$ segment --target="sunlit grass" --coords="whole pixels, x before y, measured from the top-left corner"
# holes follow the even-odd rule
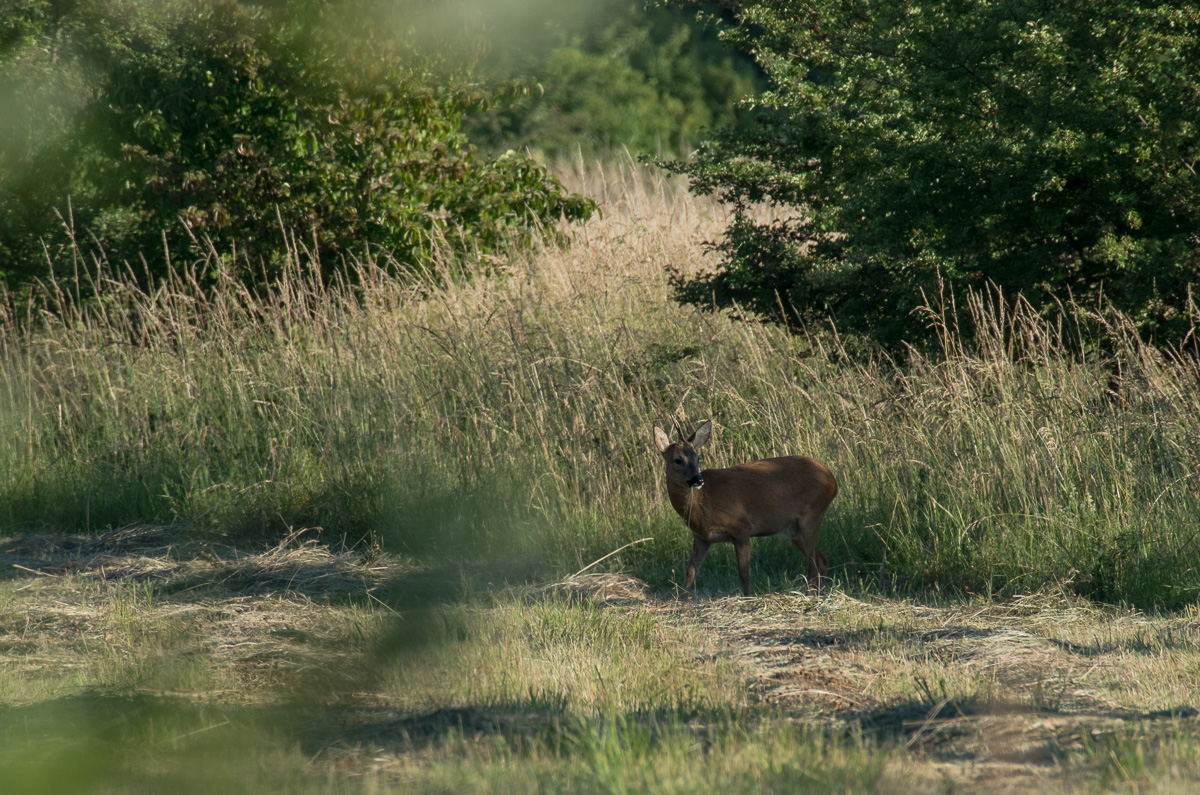
[[[621,610],[594,603],[539,598],[532,601],[520,600],[486,608],[462,606],[439,615],[443,633],[437,645],[403,656],[387,686],[412,709],[458,706],[541,704],[564,715],[601,716],[639,713],[689,717],[701,714],[735,714],[751,707],[740,669],[703,635],[666,624],[664,617],[639,609]]]
[[[287,280],[266,297],[246,293],[231,281],[207,292],[183,276],[148,296],[104,271],[96,277],[102,299],[86,307],[50,302],[59,314],[4,322],[0,406],[3,526],[10,532],[45,527],[86,531],[150,520],[270,537],[307,525],[353,539],[374,533],[396,552],[520,559],[525,571],[564,574],[635,538],[654,538],[614,560],[665,588],[685,555],[688,541],[665,504],[648,428],[673,414],[689,424],[711,416],[718,426],[706,464],[719,466],[780,453],[806,453],[829,465],[842,485],[821,542],[838,575],[875,578],[895,588],[1007,593],[1064,580],[1093,598],[1170,606],[1188,603],[1200,593],[1200,482],[1197,478],[1200,396],[1194,364],[1141,345],[1120,317],[1068,306],[1065,326],[983,295],[971,301],[976,333],[971,341],[943,325],[941,349],[894,359],[850,352],[828,331],[804,336],[674,305],[663,268],[701,266],[707,259],[699,244],[723,223],[721,209],[633,166],[564,172],[572,188],[601,195],[606,213],[562,246],[549,245],[509,264],[505,275],[456,284],[398,284],[370,263],[358,263],[357,288],[318,288],[300,252]],[[759,542],[755,558],[756,589],[790,587],[801,570],[790,547]],[[701,573],[700,588],[731,590],[730,564],[717,553]],[[942,322],[936,304],[923,310],[934,325]]]
[[[1196,685],[1195,601],[1200,593],[1200,391],[1193,361],[1141,345],[1122,318],[1100,308],[1070,307],[1061,325],[988,295],[973,297],[974,337],[948,327],[935,300],[920,311],[941,331],[941,347],[891,359],[825,328],[802,334],[673,304],[664,268],[713,265],[700,241],[718,236],[722,208],[628,163],[562,170],[570,189],[599,196],[605,213],[561,244],[548,244],[469,281],[396,282],[381,262],[358,262],[354,286],[318,287],[301,250],[286,280],[268,295],[252,295],[218,272],[215,290],[181,276],[148,296],[109,271],[98,274],[99,301],[80,307],[50,286],[43,315],[3,317],[0,344],[0,533],[87,533],[156,523],[170,529],[153,559],[36,571],[0,583],[0,619],[8,665],[0,671],[5,770],[29,792],[389,791],[890,791],[939,780],[921,757],[922,722],[1003,708],[1057,716],[1079,706],[1144,715],[1189,704]],[[754,542],[752,589],[767,599],[703,602],[699,613],[671,605],[691,541],[665,499],[650,428],[675,418],[690,426],[710,416],[718,426],[704,462],[713,467],[783,453],[809,454],[829,466],[841,485],[821,535],[839,590],[825,601],[790,595],[805,564],[782,538]],[[773,609],[789,617],[787,646],[811,623],[847,654],[858,718],[829,718],[816,701],[790,712],[767,703],[741,657],[713,627],[743,620],[755,644]],[[1106,729],[1050,755],[1079,773],[1063,787],[1159,786],[1197,779],[1194,737],[1150,718],[1124,734]],[[632,573],[648,584],[653,603],[601,605],[549,585],[640,538],[592,571]],[[731,549],[715,547],[696,581],[701,598],[738,592]],[[1015,638],[1014,674],[970,658]],[[1043,657],[1065,649],[1079,664],[1042,672]],[[1012,617],[980,629],[974,619],[1000,602]],[[253,552],[212,555],[202,545],[215,538]],[[1130,606],[1177,613],[1140,617]],[[180,538],[197,545],[176,561]]]

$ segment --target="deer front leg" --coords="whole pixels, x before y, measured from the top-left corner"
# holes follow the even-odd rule
[[[694,581],[696,574],[706,555],[710,545],[699,537],[694,535],[693,538],[693,551],[687,567],[684,589],[690,591]]]
[[[735,551],[739,576],[741,583],[743,594],[750,597],[750,576],[749,572],[750,560],[750,543],[749,538],[737,539],[736,537],[733,541]]]

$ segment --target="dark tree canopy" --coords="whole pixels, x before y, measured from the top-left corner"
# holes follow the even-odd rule
[[[492,99],[431,51],[418,53],[398,20],[404,9],[380,0],[309,0],[255,4],[231,0],[167,0],[156,4],[116,0],[15,0],[16,6],[0,23],[0,107],[23,107],[28,113],[0,124],[0,273],[12,284],[43,277],[60,249],[102,251],[109,261],[161,276],[170,263],[202,255],[209,240],[252,281],[279,267],[284,230],[320,253],[323,265],[335,269],[345,256],[384,250],[404,267],[421,268],[437,240],[488,253],[562,216],[578,220],[593,212],[592,201],[567,194],[545,169],[521,154],[482,157],[459,132],[463,114],[487,106]]]
[[[1190,3],[1143,3],[1121,0],[905,2],[862,0],[756,0],[732,4],[738,23],[725,29],[726,38],[753,53],[773,84],[758,100],[765,109],[761,126],[703,147],[695,162],[675,164],[699,189],[719,194],[737,205],[738,218],[721,244],[728,262],[719,273],[677,283],[681,297],[701,303],[737,304],[767,316],[828,317],[891,344],[920,337],[923,329],[911,310],[941,285],[955,291],[992,284],[1048,307],[1056,297],[1088,301],[1102,293],[1156,339],[1173,340],[1186,331],[1189,288],[1200,283],[1200,184],[1196,172],[1200,134],[1200,8]],[[756,222],[748,208],[762,201],[791,209],[791,219]]]
[[[750,115],[738,105],[742,98],[764,87],[762,76],[748,56],[719,42],[712,27],[698,22],[693,11],[634,0],[519,0],[515,3],[492,0],[473,0],[472,7],[491,26],[486,57],[481,62],[481,71],[496,79],[520,78],[536,80],[536,87],[518,102],[498,104],[491,110],[468,119],[471,139],[490,149],[531,146],[553,156],[573,156],[579,149],[589,154],[623,147],[636,154],[681,153],[711,130],[745,123]]]

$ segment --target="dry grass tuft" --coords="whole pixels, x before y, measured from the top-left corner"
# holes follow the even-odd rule
[[[649,590],[647,584],[633,576],[611,573],[587,573],[569,576],[552,587],[574,597],[607,604],[647,603]]]
[[[136,526],[96,535],[62,534],[29,534],[0,538],[0,565],[39,576],[65,575],[111,582],[132,580],[165,592],[203,588],[208,596],[244,595],[247,591],[290,591],[315,598],[362,594],[413,566],[383,553],[377,548],[332,550],[319,539],[319,529],[304,529],[288,534],[281,542],[260,552],[245,554],[240,549],[198,538],[188,527]]]
[[[28,534],[0,540],[0,566],[6,574],[0,601],[0,661],[8,673],[0,679],[0,699],[20,703],[85,687],[133,689],[145,693],[187,693],[234,703],[257,703],[281,697],[279,687],[304,670],[337,670],[337,660],[354,660],[369,643],[362,631],[377,624],[358,605],[369,600],[373,591],[413,567],[376,550],[333,550],[298,531],[274,547],[247,554],[236,548],[198,539],[186,528],[149,526],[125,528],[98,536]]]

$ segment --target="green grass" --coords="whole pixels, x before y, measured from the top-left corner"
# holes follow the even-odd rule
[[[734,792],[814,790],[832,784],[844,791],[898,790],[907,763],[899,742],[793,721],[750,697],[746,672],[703,628],[649,605],[607,606],[559,591],[529,590],[465,598],[426,612],[321,604],[321,577],[300,575],[305,591],[246,589],[215,576],[203,593],[170,587],[193,579],[189,567],[207,565],[190,547],[172,554],[182,569],[159,557],[156,588],[116,573],[133,561],[151,559],[143,549],[106,554],[110,576],[93,560],[60,574],[0,583],[0,651],[7,654],[0,675],[0,763],[6,786],[23,793],[261,792],[687,792],[716,787]],[[312,546],[293,551],[297,570],[317,562]],[[24,645],[18,656],[7,656],[17,636]],[[257,557],[260,575],[276,556]]]
[[[663,266],[704,257],[698,239],[720,225],[715,208],[635,171],[576,175],[575,181],[607,201],[606,218],[579,232],[566,248],[545,247],[512,264],[515,275],[446,287],[397,285],[369,263],[358,264],[360,289],[319,289],[302,259],[270,297],[248,295],[230,281],[211,295],[182,277],[148,297],[101,273],[101,302],[80,309],[67,303],[36,322],[10,317],[3,325],[0,358],[0,528],[9,533],[41,528],[95,531],[137,522],[172,523],[268,538],[308,525],[354,540],[373,533],[393,549],[425,558],[505,559],[536,577],[566,573],[637,537],[655,540],[622,553],[619,562],[657,586],[677,578],[689,542],[666,505],[648,429],[674,414],[690,424],[711,416],[718,427],[706,464],[720,466],[780,453],[810,454],[834,470],[842,490],[826,522],[822,545],[842,579],[874,577],[900,592],[935,590],[1007,595],[1064,580],[1089,597],[1141,606],[1187,604],[1200,594],[1199,392],[1194,364],[1143,346],[1120,317],[1068,306],[1065,326],[980,298],[973,300],[974,343],[943,326],[943,349],[899,362],[877,355],[852,355],[828,332],[805,337],[680,307],[668,301]],[[789,588],[801,571],[792,550],[769,542],[756,545],[755,588]],[[731,562],[717,553],[701,572],[701,589],[732,591]],[[1080,352],[1071,330],[1086,329],[1098,342]]]
[[[469,595],[432,607],[399,602],[399,611],[365,595],[410,577],[412,569],[369,554],[344,554],[341,565],[364,576],[371,566],[389,565],[387,576],[349,587],[348,599],[331,600],[326,552],[311,544],[248,556],[235,550],[208,551],[178,530],[164,547],[106,545],[99,559],[79,558],[67,544],[42,560],[50,574],[0,581],[0,764],[7,786],[22,793],[277,792],[791,792],[1010,791],[1036,785],[1048,791],[1179,791],[1200,782],[1200,735],[1187,707],[1200,682],[1200,645],[1194,608],[1175,616],[1148,616],[1092,604],[1059,591],[1004,603],[956,597],[917,603],[835,593],[819,598],[787,593],[752,599],[592,601],[585,586],[529,587]],[[210,575],[198,589],[196,571],[227,572],[235,563],[245,579]]]
[[[150,552],[111,532],[102,551],[63,553],[43,572],[30,552],[0,582],[0,747],[6,780],[29,792],[277,791],[281,792],[466,791],[682,792],[888,791],[946,785],[930,760],[980,757],[1004,709],[1067,722],[1026,746],[1071,774],[1055,785],[1065,789],[1170,788],[1200,778],[1194,733],[1185,720],[1153,715],[1188,703],[1196,688],[1195,602],[1200,594],[1200,387],[1192,360],[1142,346],[1119,315],[1071,306],[1062,325],[976,297],[972,343],[925,310],[942,331],[942,347],[893,361],[825,329],[802,335],[672,304],[664,267],[712,264],[701,244],[724,223],[720,208],[632,166],[564,173],[570,188],[599,196],[604,217],[501,267],[502,276],[401,286],[370,262],[358,263],[357,287],[317,288],[303,256],[271,296],[248,295],[228,279],[211,292],[182,277],[145,296],[108,272],[96,277],[101,300],[79,308],[51,285],[44,315],[0,317],[0,536],[60,541],[130,527],[166,537]],[[825,462],[841,483],[821,537],[840,592],[824,602],[792,595],[805,563],[783,538],[754,543],[752,587],[762,600],[704,600],[738,593],[731,548],[715,547],[696,580],[701,600],[685,608],[673,600],[691,542],[666,500],[650,430],[675,418],[690,426],[710,416],[718,426],[704,462],[711,467],[793,452]],[[595,569],[636,576],[650,586],[651,603],[613,608],[544,587],[641,538]],[[804,703],[771,700],[790,686],[810,695]],[[1100,720],[1112,712],[1131,717],[1124,728]],[[1072,735],[1081,703],[1091,724]]]
[[[203,793],[229,791],[296,792],[572,792],[587,793],[731,791],[735,792],[902,791],[903,781],[887,767],[901,755],[860,739],[835,737],[804,727],[777,722],[749,729],[730,723],[694,730],[678,723],[616,718],[592,721],[563,720],[531,736],[497,733],[482,741],[451,726],[431,748],[375,764],[380,770],[349,777],[326,769],[287,722],[303,719],[293,714],[259,715],[133,700],[109,703],[96,699],[52,704],[35,712],[24,709],[12,717],[53,728],[2,732],[10,750],[5,752],[6,785],[21,793],[64,792],[127,793],[175,791]]]

